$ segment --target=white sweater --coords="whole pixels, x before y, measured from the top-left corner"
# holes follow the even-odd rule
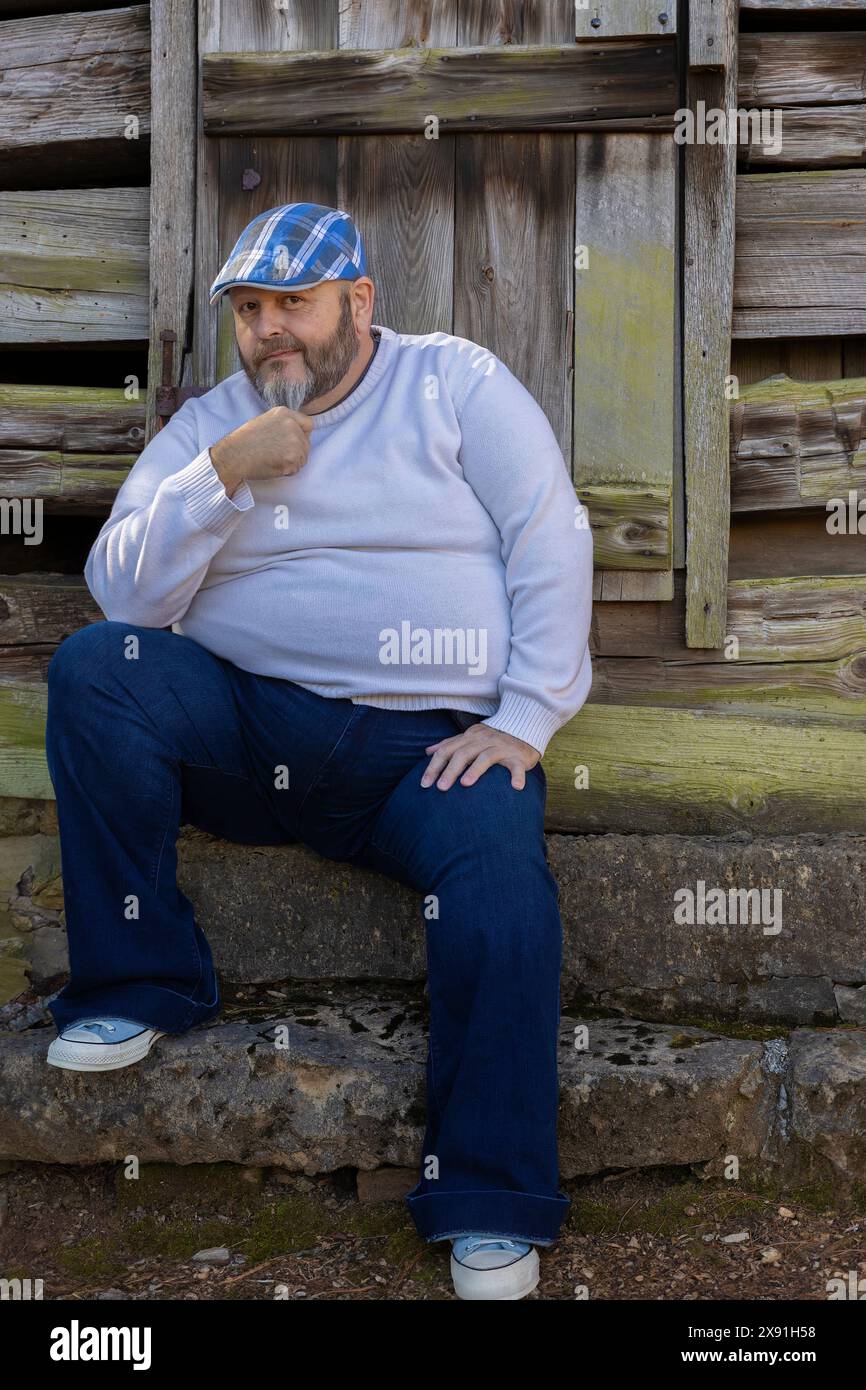
[[[537,402],[500,359],[476,343],[442,332],[415,336],[375,325],[379,345],[359,383],[337,405],[313,417],[308,460],[296,475],[245,482],[229,497],[210,460],[209,445],[268,408],[242,370],[183,405],[147,445],[124,482],[85,563],[86,584],[108,619],[180,632],[245,670],[290,680],[324,696],[395,709],[457,708],[489,716],[484,722],[526,741],[543,754],[550,738],[583,705],[592,683],[588,646],[592,588],[592,538],[552,428]]]

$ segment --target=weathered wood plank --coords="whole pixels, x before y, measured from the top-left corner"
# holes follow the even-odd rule
[[[167,384],[176,386],[181,383],[185,357],[191,347],[188,337],[193,282],[196,119],[196,28],[194,7],[189,0],[151,0],[152,81],[151,86],[152,120],[150,198],[149,323],[148,380],[146,439],[151,439],[157,427],[155,387],[163,383],[161,330],[176,333],[171,380]]]
[[[788,11],[813,12],[819,16],[823,13],[841,10],[863,11],[863,0],[740,0],[741,8],[771,12],[778,11]]]
[[[56,450],[84,453],[133,453],[144,447],[145,408],[143,400],[127,400],[124,389],[60,386],[37,384],[20,385],[0,383],[0,448]]]
[[[8,180],[17,183],[20,172],[45,171],[61,171],[62,161],[88,155],[92,167],[125,168],[147,157],[147,138],[150,128],[150,60],[149,5],[145,4],[124,8],[58,16],[42,15],[0,22],[0,48],[3,54],[3,120],[0,129],[0,157]]]
[[[749,718],[702,711],[589,704],[553,738],[544,759],[548,780],[547,827],[571,833],[602,831],[722,834],[745,830],[770,834],[866,830],[866,800],[863,796],[863,735],[857,727],[846,728],[791,716],[788,720]],[[588,786],[576,789],[576,772],[580,767],[588,770]]]
[[[737,337],[772,337],[805,334],[846,334],[866,332],[866,170],[850,169],[739,175],[737,182],[736,250],[733,332]]]
[[[670,601],[675,595],[674,570],[655,571],[647,570],[595,570],[593,577],[593,600],[654,603]]]
[[[808,661],[765,665],[740,661],[689,664],[659,659],[598,658],[593,665],[592,703],[691,709],[710,709],[774,719],[803,714],[843,727],[855,727],[866,734],[866,648],[852,656],[834,661]]]
[[[574,297],[574,435],[572,473],[577,492],[589,509],[595,538],[595,561],[597,568],[671,570],[672,560],[672,499],[674,463],[675,199],[676,145],[655,135],[577,135],[575,286]]]
[[[728,0],[689,0],[688,37],[688,65],[690,70],[723,72],[729,65],[735,65],[737,36],[736,15],[736,3],[734,7],[734,24],[731,23],[731,14]]]
[[[654,37],[610,44],[485,46],[444,49],[344,50],[321,53],[205,53],[202,58],[204,131],[216,135],[422,132],[432,112],[446,131],[560,130],[590,128],[672,129],[672,115],[676,105],[675,43]]]
[[[724,384],[729,368],[733,278],[736,145],[695,143],[685,146],[685,204],[683,306],[683,387],[686,499],[686,555],[687,577],[686,636],[688,647],[719,647],[724,637],[730,507],[728,412]],[[724,38],[718,41],[727,57],[723,72],[688,71],[686,104],[694,112],[700,100],[710,109],[730,110],[735,105],[737,0],[724,0]]]
[[[866,105],[861,105],[776,108],[769,114],[769,127],[764,131],[760,125],[761,113],[755,108],[756,115],[750,119],[746,142],[738,145],[739,164],[748,168],[802,168],[852,167],[866,163]],[[774,120],[779,122],[779,141],[773,138]],[[767,134],[771,137],[767,145],[763,144]]]
[[[572,293],[572,253],[562,229],[571,225],[574,202],[574,141],[563,136],[510,134],[494,136],[461,136],[457,138],[455,212],[454,333],[478,343],[498,355],[533,395],[547,415],[566,459],[571,451],[571,406],[569,397],[568,310]]]
[[[594,544],[594,565],[597,570],[622,570],[626,568],[669,571],[670,567],[671,545],[671,491],[663,487],[583,484],[576,489],[589,514]]]
[[[832,381],[843,377],[865,374],[854,370],[848,371],[844,358],[846,343],[857,341],[831,337],[825,338],[762,339],[754,340],[736,339],[731,346],[731,373],[737,380],[738,388],[757,383],[775,375],[786,375],[801,382]]]
[[[117,491],[135,462],[137,455],[89,454],[57,451],[0,449],[0,495],[9,498],[41,498],[48,510],[64,510],[68,508],[99,512],[112,506]]]
[[[866,805],[862,793],[862,734],[859,729],[792,715],[788,720],[747,718],[704,711],[590,703],[552,740],[544,761],[548,778],[547,829],[574,832],[613,830],[632,832],[721,833],[747,829],[769,833],[823,832],[866,829]],[[4,683],[0,676],[0,787],[4,796],[54,799],[44,754],[45,685]],[[588,769],[589,787],[576,790],[576,769]]]
[[[860,575],[866,572],[863,535],[854,534],[829,535],[825,511],[803,510],[784,512],[732,513],[729,554],[729,576],[731,580],[796,576]]]
[[[817,107],[824,104],[860,102],[866,99],[866,30],[851,30],[842,32],[825,31],[744,33],[739,38],[737,101],[741,107]],[[826,118],[832,118],[833,112],[827,111]],[[783,130],[788,121],[785,112]]]
[[[737,638],[735,665],[833,661],[852,659],[866,650],[866,576],[808,576],[732,581],[728,586],[728,618],[726,638]],[[675,600],[669,604],[596,603],[594,607],[590,643],[594,657],[649,658],[689,665],[718,663],[725,659],[723,645],[714,651],[688,648],[683,640],[684,587],[678,576]]]
[[[84,189],[0,192],[0,343],[31,344],[142,340],[148,338],[148,188]]]
[[[677,30],[677,0],[661,5],[654,0],[592,0],[577,0],[577,4],[573,4],[573,26],[578,40],[632,37],[643,35],[671,35]]]
[[[58,644],[81,627],[102,620],[103,615],[81,575],[35,574],[0,575],[0,648],[7,657],[11,648],[21,646],[46,648]],[[0,661],[3,677],[9,679],[10,663]]]
[[[828,382],[800,383],[782,375],[742,389],[738,400],[730,402],[732,510],[737,511],[764,510],[797,507],[823,508],[828,500],[841,497],[847,499],[849,490],[866,497],[866,378]]]

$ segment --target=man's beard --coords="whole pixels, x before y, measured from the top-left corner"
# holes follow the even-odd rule
[[[297,411],[308,401],[325,395],[338,385],[349,369],[357,353],[358,345],[351,309],[350,296],[342,296],[340,319],[336,328],[326,343],[318,347],[305,347],[287,334],[284,341],[270,343],[262,347],[268,352],[296,348],[302,352],[305,370],[302,378],[294,379],[285,376],[279,363],[268,368],[263,361],[258,368],[251,368],[244,363],[246,373],[258,393],[269,406],[284,406]]]

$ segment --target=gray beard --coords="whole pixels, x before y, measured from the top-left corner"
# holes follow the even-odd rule
[[[254,375],[253,383],[258,393],[269,407],[281,406],[298,411],[310,395],[314,382],[312,373],[307,369],[302,380],[287,380],[280,371],[268,373],[259,372]]]

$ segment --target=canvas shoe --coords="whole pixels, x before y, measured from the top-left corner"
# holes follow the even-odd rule
[[[457,1298],[468,1300],[519,1300],[534,1290],[539,1281],[539,1261],[536,1249],[531,1244],[511,1239],[478,1235],[466,1235],[452,1240],[451,1271]]]
[[[110,1018],[82,1019],[64,1027],[50,1045],[47,1055],[47,1063],[64,1069],[86,1072],[107,1071],[131,1065],[146,1056],[154,1042],[165,1034],[134,1020]]]

